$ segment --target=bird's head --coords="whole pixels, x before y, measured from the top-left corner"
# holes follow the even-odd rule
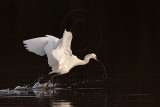
[[[92,53],[90,55],[92,59],[94,59],[98,61],[96,54]]]

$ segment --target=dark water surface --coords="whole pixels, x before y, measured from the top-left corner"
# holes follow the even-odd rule
[[[112,92],[107,90],[101,89],[53,89],[49,90],[20,90],[1,90],[0,93],[0,107],[130,107],[159,107],[159,103],[160,99],[159,98],[159,94],[149,93],[137,93],[117,92]]]

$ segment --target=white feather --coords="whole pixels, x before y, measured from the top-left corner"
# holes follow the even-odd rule
[[[45,46],[44,49],[47,54],[48,59],[48,63],[51,68],[52,66],[52,69],[55,69],[55,67],[58,68],[59,64],[57,60],[53,57],[51,53],[53,49],[57,47],[57,43],[58,45],[59,41],[61,41],[61,40],[53,38],[53,36],[48,36],[49,38],[48,42]]]
[[[52,70],[49,74],[55,73],[62,74],[68,73],[70,69],[72,69],[74,66],[87,64],[91,58],[96,59],[96,55],[94,54],[90,54],[85,57],[84,60],[82,60],[78,59],[74,54],[73,56],[71,49],[72,33],[70,32],[65,31],[63,35],[63,38],[59,39],[53,36],[47,35],[45,36],[47,37],[40,37],[27,40],[23,41],[27,50],[36,54],[42,56],[46,54],[47,54],[48,59],[48,63],[51,68],[52,66]]]
[[[51,53],[51,52],[56,45],[59,40],[59,39],[55,37],[50,35],[46,35],[46,37],[40,37],[27,40],[23,41],[23,43],[24,43],[27,50],[36,54],[42,56],[46,54],[47,54],[48,59],[48,63],[51,68],[52,66],[52,68],[56,66],[58,67],[58,63],[56,59],[54,59],[54,58]]]
[[[59,39],[55,37],[49,35],[45,35],[48,37],[40,37],[27,40],[24,40],[23,43],[24,43],[27,50],[36,54],[42,56],[46,54],[47,54],[45,50],[45,46],[49,43],[51,47],[52,44],[52,47],[56,44]]]

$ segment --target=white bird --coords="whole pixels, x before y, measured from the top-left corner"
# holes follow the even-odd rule
[[[52,66],[52,70],[49,74],[55,73],[62,74],[68,73],[72,68],[78,65],[84,65],[88,63],[91,58],[97,60],[96,55],[93,53],[89,54],[84,57],[84,61],[76,57],[78,56],[73,55],[71,49],[72,33],[65,30],[63,34],[63,38],[59,39],[55,37],[50,35],[46,35],[46,37],[40,37],[27,40],[24,40],[23,43],[24,43],[27,50],[36,54],[42,56],[46,54],[48,58],[48,63],[51,68]]]

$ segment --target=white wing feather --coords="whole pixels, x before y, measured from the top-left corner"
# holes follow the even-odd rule
[[[63,36],[63,38],[62,47],[69,52],[71,52],[71,45],[72,37],[72,33],[71,32],[67,32],[65,29]]]
[[[24,40],[23,43],[24,43],[27,50],[36,54],[42,56],[48,53],[45,52],[45,45],[49,42],[47,41],[52,40],[53,43],[52,43],[54,46],[59,39],[55,37],[49,35],[45,35],[48,37],[40,37],[27,40]]]
[[[46,44],[44,49],[47,55],[48,59],[48,63],[50,67],[54,68],[59,66],[58,62],[53,56],[51,52],[54,51],[52,50],[56,48],[58,43],[60,40],[58,39],[54,39],[53,36],[48,36],[49,38],[48,43]]]
[[[60,67],[61,63],[62,65],[65,60],[66,55],[72,55],[72,52],[70,46],[71,48],[72,34],[73,33],[65,31],[63,35],[63,38],[58,41],[53,51],[52,50],[52,54],[53,58],[57,60],[59,64]]]
[[[71,46],[72,37],[72,33],[70,32],[65,31],[63,35],[63,38],[61,39],[59,39],[53,36],[47,35],[45,36],[47,37],[40,37],[27,40],[23,41],[23,43],[24,43],[27,50],[36,54],[42,56],[46,54],[47,54],[48,59],[48,63],[51,68],[52,66],[52,72],[49,73],[51,74],[55,72],[59,72],[57,71],[61,65],[65,60],[66,55],[72,55]]]

